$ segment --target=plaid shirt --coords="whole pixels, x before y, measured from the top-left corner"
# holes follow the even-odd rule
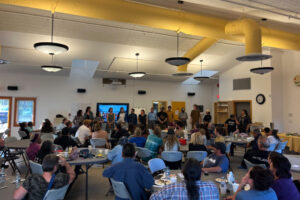
[[[188,196],[186,187],[184,182],[180,182],[180,183],[177,182],[166,186],[157,192],[151,195],[150,200],[178,200],[188,200]],[[197,181],[196,183],[199,187],[199,200],[219,200],[219,192],[217,187],[214,183],[210,182]]]

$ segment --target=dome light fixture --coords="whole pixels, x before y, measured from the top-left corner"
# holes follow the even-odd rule
[[[236,60],[241,61],[255,61],[264,60],[272,58],[272,56],[271,55],[261,54],[248,54],[248,55],[237,57]]]
[[[207,76],[203,76],[202,73],[202,66],[203,60],[202,59],[200,60],[201,66],[201,75],[200,76],[192,77],[196,80],[199,81],[203,81],[209,79],[209,77]]]
[[[48,72],[52,72],[52,73],[61,71],[63,68],[64,67],[52,65],[44,65],[40,67],[42,68],[42,69]]]
[[[146,73],[144,72],[139,72],[138,69],[138,59],[139,53],[137,53],[135,54],[137,58],[136,59],[136,67],[137,71],[136,72],[132,72],[128,73],[128,75],[134,78],[140,78],[146,75]]]
[[[165,62],[171,65],[178,66],[184,65],[190,62],[190,58],[184,57],[180,57],[178,56],[179,50],[179,33],[177,33],[177,56],[175,57],[170,57],[165,59]]]
[[[68,51],[69,49],[69,47],[68,46],[64,44],[58,43],[53,42],[54,23],[54,13],[52,13],[52,19],[51,36],[51,42],[40,42],[36,43],[33,45],[35,49],[43,53],[50,55],[57,55]]]
[[[171,75],[179,77],[186,77],[194,75],[192,73],[184,72],[178,72]]]
[[[254,68],[250,69],[250,72],[262,75],[270,72],[274,70],[274,68],[272,67],[262,67],[262,59],[261,61],[261,67]]]

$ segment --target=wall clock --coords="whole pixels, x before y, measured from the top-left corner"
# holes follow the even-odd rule
[[[259,104],[264,104],[265,102],[265,96],[262,94],[258,94],[256,97],[256,102]]]

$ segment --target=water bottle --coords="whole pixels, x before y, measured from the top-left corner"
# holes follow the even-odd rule
[[[3,166],[0,173],[0,185],[2,188],[5,184],[5,170]]]
[[[168,180],[170,177],[170,169],[167,167],[165,171],[165,175]]]
[[[0,173],[0,177],[5,177],[5,168],[3,166]]]
[[[225,181],[222,181],[220,184],[220,192],[223,196],[224,195],[226,194],[227,186]]]
[[[16,184],[19,183],[20,183],[21,179],[21,177],[19,171],[16,171],[16,175],[15,180]]]
[[[228,183],[233,184],[235,181],[235,179],[232,171],[230,171],[227,176],[227,179]]]

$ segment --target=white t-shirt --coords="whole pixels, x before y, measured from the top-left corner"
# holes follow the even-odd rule
[[[278,144],[279,143],[279,139],[278,141],[273,135],[271,135],[267,137],[267,141],[268,140],[270,145],[273,144]]]
[[[85,138],[88,136],[90,136],[90,132],[91,133],[89,128],[84,125],[81,125],[78,129],[75,135],[75,137],[79,137],[78,138],[82,145],[83,144],[85,143]]]
[[[125,115],[127,114],[123,113],[120,113],[119,116],[118,122],[125,122]]]

